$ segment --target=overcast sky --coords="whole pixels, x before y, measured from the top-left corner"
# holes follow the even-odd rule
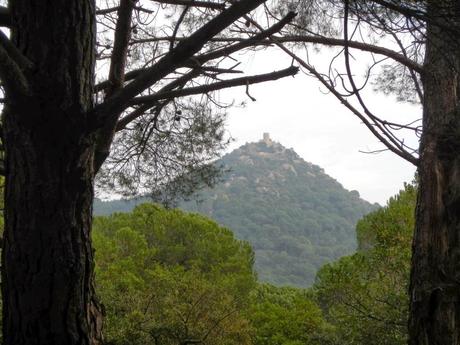
[[[325,169],[326,173],[337,180],[347,189],[359,191],[361,197],[371,202],[377,202],[383,205],[402,188],[404,182],[409,182],[414,178],[415,167],[392,153],[367,154],[359,152],[384,148],[363,124],[331,95],[324,94],[324,90],[313,78],[298,74],[295,78],[288,78],[278,81],[252,86],[249,93],[258,100],[254,103],[246,97],[244,87],[225,92],[223,96],[247,101],[246,108],[230,108],[227,128],[236,141],[231,146],[231,150],[246,143],[261,140],[263,132],[269,132],[272,139],[289,148],[293,148],[302,158]],[[394,97],[377,94],[370,89],[366,94],[367,105],[378,115],[388,119],[407,122],[420,117],[420,106],[397,103]],[[267,54],[257,54],[248,56],[250,73],[270,71],[287,67],[291,61],[274,52]],[[319,59],[326,61],[328,57],[319,55]],[[412,136],[412,143],[416,145],[416,138]]]

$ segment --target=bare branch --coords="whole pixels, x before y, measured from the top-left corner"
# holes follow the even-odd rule
[[[420,103],[423,103],[424,96],[423,93],[422,88],[419,82],[419,76],[417,76],[414,69],[409,68],[409,72],[415,87],[416,92],[419,98]],[[390,33],[393,38],[399,47],[404,57],[408,58],[407,50],[404,46],[402,41],[401,40],[398,36],[396,32],[392,31]],[[383,26],[385,25],[385,21],[377,15],[373,15],[379,23]]]
[[[208,40],[212,38],[242,16],[256,8],[267,0],[241,0],[230,7],[218,15],[190,36],[188,39],[181,42],[172,50],[155,64],[118,92],[106,101],[95,108],[95,117],[96,121],[95,125],[99,127],[114,113],[118,113],[124,110],[132,98],[181,66],[204,46]]]
[[[351,48],[386,56],[402,64],[418,73],[422,73],[423,67],[418,63],[412,60],[406,56],[393,50],[379,46],[355,41],[348,41],[348,46]],[[339,39],[321,36],[305,35],[300,36],[290,36],[274,37],[277,42],[286,43],[307,43],[320,44],[330,46],[339,46],[343,47],[345,43],[344,39]],[[133,41],[131,44],[138,43],[142,43],[158,41],[183,41],[187,37],[155,37],[153,38]],[[211,39],[212,42],[241,42],[248,41],[240,38],[233,38],[224,37],[220,38]],[[269,41],[264,43],[269,44]]]
[[[152,1],[164,4],[181,5],[193,7],[199,7],[212,9],[219,10],[224,10],[225,8],[225,3],[211,2],[195,0],[152,0]]]
[[[266,39],[275,34],[281,30],[285,26],[293,20],[297,14],[291,11],[286,14],[282,19],[267,29],[263,30],[252,37],[246,39],[230,38],[222,37],[212,38],[208,41],[215,42],[239,42],[237,46],[236,43],[232,48],[228,47],[222,49],[226,49],[226,55],[229,55],[244,48],[249,47],[256,44],[269,44],[269,42],[260,42]],[[183,41],[187,39],[187,37],[153,37],[146,39],[140,39],[131,41],[130,44],[146,43],[150,42],[161,41],[169,41],[174,40],[179,41]],[[208,58],[209,61],[215,58]],[[223,56],[222,54],[217,57]]]
[[[352,92],[356,97],[364,112],[372,122],[373,126],[375,126],[380,132],[380,141],[391,150],[395,152],[392,148],[395,148],[401,152],[407,152],[405,149],[404,143],[398,140],[378,119],[369,109],[363,99],[360,92],[355,83],[351,70],[349,49],[348,42],[348,8],[349,4],[348,0],[345,0],[344,17],[344,29],[343,31],[345,43],[344,49],[345,65],[348,79],[352,88]]]
[[[307,36],[292,36],[276,37],[277,42],[287,43],[294,42],[316,43],[331,46],[339,46],[344,47],[346,43],[348,47],[385,56],[390,58],[418,73],[423,73],[423,66],[416,62],[410,59],[405,55],[384,47],[369,44],[356,41],[346,41],[343,39],[339,39],[320,36]]]
[[[118,11],[120,7],[118,5],[117,7],[113,7],[104,9],[100,9],[96,11],[96,15],[104,15]],[[154,11],[143,8],[142,7],[134,6],[133,9],[138,11],[143,12],[150,14],[154,13]]]
[[[266,81],[275,80],[288,76],[293,76],[298,72],[298,68],[290,66],[290,68],[265,74],[238,78],[201,86],[172,90],[175,87],[169,87],[169,90],[162,90],[154,95],[136,98],[133,101],[141,99],[143,101],[138,103],[142,105],[134,111],[120,120],[117,126],[117,131],[121,130],[132,121],[141,116],[149,109],[155,106],[162,100],[170,100],[177,97],[181,97],[204,93],[237,86],[245,86]],[[190,75],[185,75],[183,79],[189,81],[185,78],[192,79]]]
[[[239,74],[243,73],[243,71],[234,69],[235,68],[226,69],[228,68],[222,68],[210,66],[201,66],[200,69],[204,72],[206,73],[207,72],[214,74]]]
[[[143,69],[137,69],[129,72],[125,74],[123,78],[125,81],[129,81],[134,79],[143,73],[146,72],[147,69],[145,68],[141,68]],[[99,83],[100,84],[95,85],[95,92],[99,92],[102,91],[110,86],[110,81],[108,80],[104,81]]]
[[[160,100],[173,98],[206,93],[227,88],[239,86],[244,86],[268,81],[277,80],[284,77],[294,75],[300,70],[296,67],[292,66],[282,70],[269,73],[243,77],[226,80],[210,84],[170,91],[147,96],[135,97],[130,103],[130,105],[135,105],[150,102],[155,102]]]
[[[117,13],[118,20],[117,21],[114,37],[114,42],[110,65],[109,78],[109,86],[107,93],[107,97],[109,97],[123,86],[125,69],[128,50],[128,44],[131,33],[131,21],[133,9],[133,2],[130,0],[121,0]]]
[[[120,120],[117,126],[117,131],[124,129],[128,123],[141,116],[149,109],[157,105],[157,101],[155,100],[151,102],[147,102],[137,109],[131,113]],[[159,93],[163,93],[168,92],[176,88],[180,88],[187,84],[191,80],[199,75],[198,70],[193,70],[186,74],[166,85],[160,89]]]
[[[195,68],[207,62],[224,56],[228,56],[243,49],[259,45],[270,45],[273,43],[264,39],[278,32],[297,15],[293,12],[289,12],[284,18],[267,29],[250,38],[241,41],[233,45],[218,49],[214,51],[196,56],[191,59],[182,66],[186,67]],[[124,78],[127,81],[134,79],[148,70],[146,69],[137,69],[139,70],[134,70],[127,73]],[[95,85],[95,91],[98,92],[103,90],[110,85],[109,81],[105,81]],[[183,38],[184,41],[187,38]]]
[[[287,48],[280,42],[273,38],[273,42],[283,51],[291,57],[310,73],[314,76],[343,104],[364,123],[367,128],[371,131],[373,135],[377,137],[388,149],[416,166],[418,165],[418,159],[408,152],[399,146],[395,146],[387,140],[385,136],[377,131],[372,122],[351,104],[336,90],[332,84],[328,83],[326,79],[315,69]],[[261,30],[262,28],[259,24],[248,16],[244,16],[245,19],[251,22],[251,24]]]
[[[181,24],[182,24],[190,7],[188,6],[186,6],[184,10],[182,12],[177,22],[173,31],[172,38],[170,42],[170,50],[172,50],[174,48],[175,38],[176,37]]]
[[[133,0],[121,0],[120,5],[117,12],[118,18],[115,30],[114,42],[108,79],[109,83],[106,94],[108,98],[123,87],[126,62],[127,61],[128,45],[131,33],[131,23],[134,4]],[[98,133],[98,137],[94,158],[96,162],[103,162],[109,155],[111,143],[115,132],[116,124],[121,113],[114,112],[107,119]],[[96,167],[99,164],[95,163]]]

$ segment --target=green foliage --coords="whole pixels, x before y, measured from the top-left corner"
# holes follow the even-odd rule
[[[254,329],[253,342],[254,345],[311,345],[316,344],[326,345],[330,343],[330,339],[333,333],[333,328],[324,321],[321,310],[314,302],[310,293],[306,290],[287,287],[277,287],[265,284],[260,286],[253,292],[251,306],[248,311],[248,316]]]
[[[354,255],[342,258],[337,262],[324,266],[318,273],[314,289],[321,307],[325,310],[326,317],[335,327],[340,344],[398,345],[407,344],[408,288],[412,237],[414,225],[414,214],[416,191],[414,186],[408,185],[397,196],[389,200],[387,206],[364,217],[358,224],[357,228],[359,251]]]
[[[224,126],[226,115],[221,109],[217,109],[212,102],[208,102],[191,97],[182,97],[172,102],[166,102],[157,109],[156,115],[141,116],[129,124],[129,130],[119,131],[113,140],[111,153],[98,173],[96,181],[99,189],[111,193],[115,192],[127,197],[132,197],[144,191],[148,191],[155,200],[174,205],[177,198],[190,196],[193,192],[202,188],[214,185],[219,179],[221,171],[218,167],[212,164],[221,154],[230,142],[224,138]],[[152,121],[152,116],[157,120]]]
[[[407,253],[407,244],[411,242],[413,231],[415,224],[414,214],[416,195],[416,188],[412,185],[406,185],[404,191],[402,191],[396,196],[389,199],[387,206],[363,217],[358,223],[356,227],[358,243],[358,249],[362,251],[368,249],[375,247],[388,249],[403,246]]]
[[[167,211],[156,205],[144,204],[137,207],[129,214],[115,214],[109,217],[97,217],[94,222],[94,245],[96,249],[96,280],[98,292],[106,308],[106,337],[109,344],[183,344],[188,341],[199,344],[249,344],[250,336],[249,324],[241,314],[248,302],[249,294],[255,283],[255,277],[252,270],[253,252],[247,243],[235,240],[230,231],[199,215],[187,214],[178,210]]]

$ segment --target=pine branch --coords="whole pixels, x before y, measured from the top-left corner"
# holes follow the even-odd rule
[[[106,15],[115,12],[119,11],[120,7],[121,6],[116,6],[118,7],[113,7],[109,8],[101,9],[96,10],[96,15]],[[133,6],[133,9],[137,11],[146,13],[150,14],[154,13],[154,11],[146,9],[142,7],[137,6]]]
[[[348,47],[359,50],[386,56],[396,61],[418,73],[422,73],[423,69],[423,66],[400,53],[390,49],[383,47],[356,41],[346,41],[343,39],[339,39],[320,36],[286,36],[282,37],[275,37],[276,41],[282,43],[301,42],[319,44],[330,46],[339,46],[344,47],[346,43]]]
[[[124,81],[124,76],[128,50],[128,44],[131,33],[131,22],[133,10],[133,4],[132,0],[121,0],[117,12],[117,16],[118,18],[115,30],[113,48],[110,63],[109,77],[108,80],[110,86],[107,91],[107,97],[109,97],[116,91],[122,88]]]
[[[213,2],[204,1],[192,0],[152,0],[152,1],[164,4],[180,5],[193,7],[197,7],[208,8],[218,10],[224,10],[225,8],[225,3]]]
[[[184,63],[183,67],[195,68],[206,63],[206,62],[230,55],[243,49],[259,45],[269,45],[273,43],[263,40],[278,32],[287,24],[292,21],[297,14],[293,12],[289,12],[284,18],[267,29],[262,31],[250,38],[241,40],[236,44],[226,47],[218,49],[214,51],[196,56]],[[139,69],[128,72],[124,77],[125,81],[133,80],[134,79],[148,70],[146,69]],[[103,81],[95,86],[95,91],[98,92],[104,90],[110,85],[109,81]],[[188,38],[182,38],[181,41],[183,41]],[[214,41],[212,39],[208,41]]]
[[[181,97],[199,94],[203,94],[218,90],[240,86],[245,86],[253,84],[276,80],[288,76],[293,76],[300,70],[296,67],[292,66],[291,67],[281,70],[268,73],[231,79],[205,85],[202,85],[194,87],[180,89],[167,92],[159,93],[153,95],[137,97],[131,100],[130,105],[137,105],[149,102],[154,102],[166,99]]]
[[[132,98],[151,86],[176,69],[180,67],[202,48],[210,39],[229,26],[239,18],[256,8],[267,0],[241,0],[222,12],[190,36],[188,39],[181,42],[172,50],[154,65],[147,69],[130,83],[103,103],[95,108],[94,112],[96,121],[95,125],[98,127],[103,125],[105,121],[116,113],[123,111],[127,106]]]
[[[151,102],[147,102],[120,120],[117,125],[117,131],[124,129],[130,122],[137,118],[141,116],[147,111],[153,107],[155,107],[159,104],[156,100]],[[188,82],[199,75],[200,75],[200,70],[196,69],[178,78],[161,88],[158,93],[164,93],[180,88],[184,87]]]
[[[149,109],[155,106],[159,101],[166,100],[170,100],[174,98],[207,93],[218,90],[240,86],[247,86],[258,83],[277,80],[289,76],[293,76],[298,73],[299,69],[293,66],[282,70],[251,76],[247,76],[223,81],[210,84],[193,87],[160,92],[153,95],[134,98],[132,101],[132,105],[141,104],[140,108],[134,111],[120,120],[117,126],[117,130],[120,130],[124,128],[131,122],[145,113]]]
[[[422,65],[412,60],[406,56],[393,50],[383,47],[356,41],[349,41],[347,45],[351,48],[381,55],[388,57],[402,64],[418,73],[421,73],[423,69]],[[307,43],[320,44],[328,46],[338,46],[342,47],[345,45],[345,41],[341,39],[320,36],[306,35],[302,36],[291,36],[273,37],[277,42],[284,43]],[[178,37],[174,38],[170,37],[156,37],[152,38],[133,41],[131,44],[136,43],[143,43],[161,41],[170,41],[174,39],[176,41],[183,41],[186,37]],[[223,38],[215,38],[210,41],[214,42],[242,42],[249,41],[246,39],[221,37]],[[253,37],[253,43],[265,44],[268,45],[273,43],[269,39],[262,40],[256,43]]]
[[[337,91],[334,86],[330,83],[314,68],[283,45],[284,44],[273,39],[274,43],[277,46],[295,61],[297,62],[311,74],[315,77],[344,105],[355,115],[357,116],[372,133],[376,137],[391,151],[416,166],[419,164],[419,160],[399,145],[394,145],[388,141],[385,135],[377,130],[372,122],[349,102],[348,102],[346,98]],[[244,18],[260,30],[262,29],[258,23],[247,16]]]
[[[117,12],[117,20],[114,37],[114,42],[110,65],[106,97],[109,98],[123,87],[125,70],[127,60],[128,46],[131,34],[131,26],[134,4],[133,0],[121,0]],[[109,154],[111,143],[115,134],[116,124],[121,114],[121,111],[112,113],[110,117],[108,117],[99,131],[96,145],[95,156],[95,165],[107,158]]]

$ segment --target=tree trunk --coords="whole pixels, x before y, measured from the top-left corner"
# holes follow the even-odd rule
[[[457,1],[443,1],[437,0],[430,3],[428,9],[429,17],[437,22],[429,21],[427,31],[427,43],[425,61],[425,71],[422,79],[424,87],[424,130],[420,147],[419,186],[416,215],[416,227],[414,235],[410,295],[409,345],[460,345],[460,127],[459,94],[460,41],[458,37],[459,22]]]
[[[12,41],[36,67],[29,77],[31,89],[29,96],[20,98],[8,98],[3,114],[4,140],[6,155],[5,221],[4,245],[2,255],[3,333],[4,344],[99,344],[101,340],[101,318],[93,287],[93,255],[90,233],[92,219],[94,135],[88,130],[88,113],[93,107],[95,20],[95,5],[93,0],[11,0],[10,7],[13,19]]]

